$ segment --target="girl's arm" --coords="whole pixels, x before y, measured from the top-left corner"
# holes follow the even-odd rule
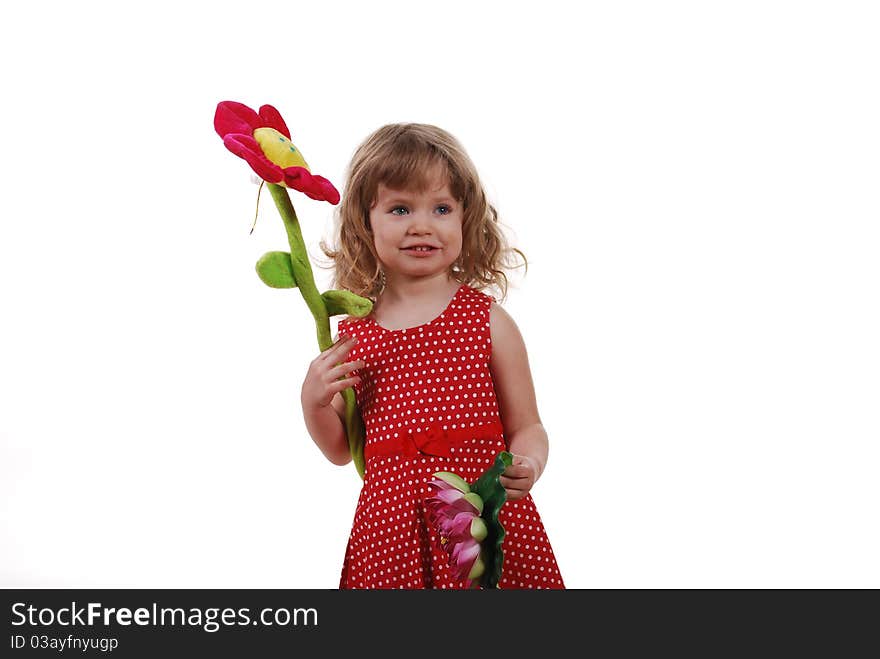
[[[493,303],[490,309],[490,332],[492,345],[490,365],[501,418],[510,452],[514,455],[513,466],[507,468],[500,481],[507,490],[509,499],[516,500],[526,496],[545,468],[549,448],[548,437],[539,417],[533,383],[525,344],[517,326],[510,316],[502,307]]]
[[[352,461],[345,430],[345,404],[340,392],[344,389],[355,384],[360,378],[350,373],[365,366],[362,361],[344,362],[357,340],[351,337],[345,337],[323,352],[312,361],[302,386],[301,401],[306,428],[313,439],[327,459],[336,465],[344,465]]]
[[[326,458],[335,465],[346,465],[352,460],[346,435],[344,422],[345,414],[345,403],[341,395],[336,393],[327,407],[307,407],[304,403],[303,407],[304,419],[307,430]]]

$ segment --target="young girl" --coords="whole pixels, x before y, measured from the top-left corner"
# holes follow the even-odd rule
[[[335,262],[337,286],[375,300],[373,311],[366,319],[348,318],[339,322],[339,341],[312,361],[303,385],[301,398],[307,429],[326,457],[337,465],[351,460],[344,429],[343,389],[353,386],[366,430],[366,471],[342,570],[340,588],[465,588],[468,584],[452,576],[447,557],[425,516],[426,485],[435,471],[451,471],[472,483],[492,464],[499,451],[509,450],[515,457],[501,479],[509,498],[498,516],[506,531],[501,588],[563,588],[563,582],[540,518],[529,493],[545,468],[549,441],[540,420],[525,347],[516,325],[504,310],[478,288],[493,287],[506,295],[509,251],[471,160],[453,137],[437,127],[419,124],[399,124],[381,127],[358,148],[351,163],[339,215],[339,249],[326,251]]]

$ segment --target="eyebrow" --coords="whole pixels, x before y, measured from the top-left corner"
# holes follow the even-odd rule
[[[382,202],[386,204],[403,203],[411,203],[413,197],[409,197],[396,195],[385,200]],[[431,199],[432,203],[447,202],[457,203],[457,200],[450,196],[439,196]]]

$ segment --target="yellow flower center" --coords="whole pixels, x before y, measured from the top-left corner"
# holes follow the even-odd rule
[[[256,128],[253,134],[266,157],[275,164],[283,168],[298,166],[310,171],[309,166],[293,143],[277,130],[267,127]]]

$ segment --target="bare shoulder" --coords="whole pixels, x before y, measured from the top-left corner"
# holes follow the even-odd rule
[[[490,367],[494,376],[516,379],[525,376],[529,370],[527,351],[523,337],[516,323],[509,313],[496,303],[490,306],[490,330],[491,344]]]
[[[524,349],[523,339],[518,327],[511,315],[501,306],[493,301],[490,307],[490,334],[493,347],[493,354],[496,350],[506,351],[518,348]]]
[[[490,308],[490,332],[492,345],[489,365],[494,384],[501,417],[506,431],[512,435],[521,429],[540,422],[531,372],[526,347],[518,326],[508,312],[494,302]]]

